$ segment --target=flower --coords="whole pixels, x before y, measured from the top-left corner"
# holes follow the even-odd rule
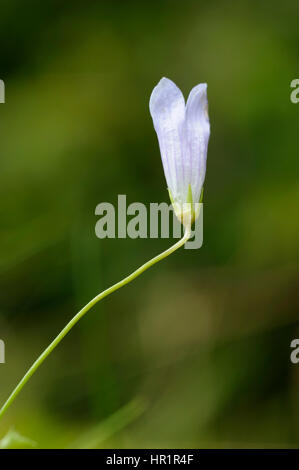
[[[194,221],[198,214],[194,209],[202,199],[203,184],[205,178],[207,151],[210,132],[210,127],[208,113],[207,84],[203,83],[196,86],[191,90],[186,104],[181,90],[170,80],[163,77],[153,90],[150,99],[150,111],[158,138],[164,171],[171,201],[175,212],[180,221],[184,218],[186,203],[191,209],[191,221]]]

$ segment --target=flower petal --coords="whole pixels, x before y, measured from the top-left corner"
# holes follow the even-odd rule
[[[184,128],[185,108],[185,101],[181,91],[172,81],[166,78],[162,78],[151,94],[150,103],[150,111],[158,138],[162,160],[165,175],[169,190],[170,190],[174,199],[178,199],[182,193],[184,181],[183,155],[182,154],[183,148],[182,144]]]
[[[186,107],[185,130],[186,146],[190,155],[191,173],[191,185],[194,202],[198,202],[200,197],[201,190],[204,182],[206,169],[206,163],[208,143],[210,134],[210,126],[208,114],[207,85],[206,83],[198,85],[191,90],[188,98]]]

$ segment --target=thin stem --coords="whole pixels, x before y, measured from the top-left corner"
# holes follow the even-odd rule
[[[140,267],[131,274],[125,278],[102,292],[95,297],[81,309],[63,329],[38,358],[23,377],[9,397],[0,410],[0,419],[5,412],[13,402],[24,386],[49,355],[69,332],[73,327],[94,305],[105,297],[129,283],[149,268],[155,264],[168,256],[185,244],[189,238],[191,233],[190,227],[187,227],[184,234],[183,238],[181,239],[175,244],[168,249],[147,262]]]

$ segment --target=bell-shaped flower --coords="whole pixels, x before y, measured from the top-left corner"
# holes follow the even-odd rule
[[[210,133],[210,126],[208,114],[207,84],[199,84],[191,90],[186,104],[181,90],[170,80],[166,78],[162,78],[151,94],[150,101],[150,111],[158,138],[164,171],[171,201],[175,212],[179,220],[183,221],[187,207],[191,208],[191,221],[194,221],[198,214],[194,208],[200,205],[195,203],[201,202],[206,169],[207,150]]]

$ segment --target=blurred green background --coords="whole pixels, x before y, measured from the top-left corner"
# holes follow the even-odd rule
[[[199,250],[181,250],[120,291],[97,305],[76,327],[30,381],[0,423],[0,437],[12,427],[42,447],[299,447],[299,367],[290,363],[290,340],[299,337],[298,304],[299,271],[298,216],[298,105],[290,103],[290,81],[298,76],[298,14],[296,1],[241,1],[79,2],[2,0],[0,20],[1,67],[0,76],[6,83],[6,103],[0,106],[1,251],[0,336],[6,343],[6,364],[0,364],[0,394],[1,404],[29,366],[66,323],[91,297],[120,279],[171,244],[171,239],[97,239],[94,233],[96,204],[105,201],[116,203],[118,194],[126,194],[128,202],[169,202],[156,138],[148,108],[150,93],[162,75],[173,79],[186,95],[196,83],[207,81],[211,130],[204,202],[204,246]]]

